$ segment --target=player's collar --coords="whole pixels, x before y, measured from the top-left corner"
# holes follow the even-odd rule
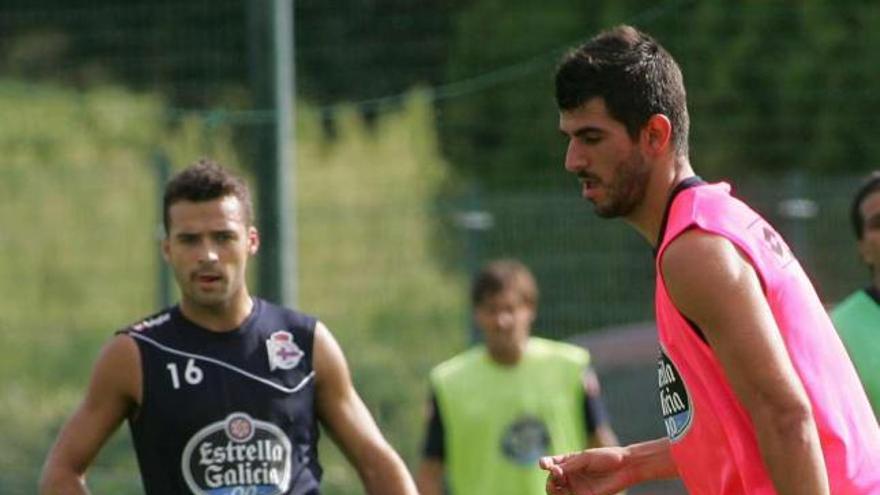
[[[654,256],[656,257],[662,244],[663,238],[664,238],[671,206],[678,194],[687,189],[707,183],[700,177],[695,175],[684,179],[676,184],[670,193],[666,203],[657,240],[654,249]]]

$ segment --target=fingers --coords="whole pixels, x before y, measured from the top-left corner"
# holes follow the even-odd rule
[[[562,455],[550,456],[546,456],[539,459],[539,465],[542,469],[549,470],[551,466],[554,466],[560,464],[573,454],[560,454]]]
[[[596,462],[602,458],[597,452],[602,449],[588,449],[583,451],[553,457],[554,462],[550,465],[561,467],[559,468],[569,472],[579,470],[593,466]]]
[[[545,490],[548,495],[570,495],[571,492],[569,490],[566,483],[554,477],[552,473],[548,477],[545,486]]]
[[[538,461],[542,468],[547,470],[548,474],[545,489],[548,495],[564,495],[569,493],[567,477],[560,466],[552,463],[557,461],[551,457]]]
[[[548,475],[545,490],[548,495],[565,495],[570,494],[567,477],[561,466],[572,454],[564,454],[553,456],[547,456],[539,459],[539,467],[544,470],[548,471]]]

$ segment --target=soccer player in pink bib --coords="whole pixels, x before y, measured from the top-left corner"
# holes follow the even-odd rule
[[[658,377],[660,409],[667,432],[667,437],[620,447],[601,448],[543,458],[539,465],[548,471],[548,494],[604,495],[649,480],[680,477],[690,493],[707,495],[832,494],[837,495],[880,494],[880,429],[850,360],[807,276],[780,235],[752,209],[731,195],[727,183],[707,184],[695,175],[688,158],[689,120],[682,74],[672,56],[651,37],[627,25],[601,33],[564,57],[556,72],[556,96],[560,114],[559,126],[568,141],[564,167],[580,179],[583,197],[593,203],[599,217],[622,217],[652,244],[655,256],[656,274],[655,306],[660,346]]]

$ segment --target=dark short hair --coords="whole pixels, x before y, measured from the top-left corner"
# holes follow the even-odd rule
[[[611,117],[624,124],[630,137],[635,139],[650,117],[656,114],[663,114],[670,119],[672,126],[672,139],[677,155],[688,155],[689,118],[686,100],[686,92],[681,71],[673,57],[652,37],[630,26],[623,25],[600,33],[584,44],[564,55],[557,68],[555,77],[556,99],[559,109],[563,111],[574,110],[593,98],[602,97]]]
[[[865,199],[871,194],[876,191],[880,191],[880,170],[875,170],[866,177],[862,182],[853,199],[850,210],[850,217],[857,239],[862,241],[864,234],[864,219],[861,212],[861,206]]]
[[[478,306],[490,297],[509,289],[517,291],[522,297],[524,301],[535,308],[538,300],[538,288],[534,277],[529,269],[520,261],[512,259],[501,259],[490,262],[484,266],[474,279],[471,292],[471,299],[474,306]]]
[[[206,158],[202,158],[176,174],[166,185],[163,200],[163,222],[166,235],[169,231],[170,226],[169,209],[175,203],[181,201],[203,202],[210,201],[229,196],[237,197],[242,206],[243,214],[248,225],[253,224],[253,210],[250,192],[244,180],[214,161]]]

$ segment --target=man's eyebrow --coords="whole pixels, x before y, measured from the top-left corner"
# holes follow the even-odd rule
[[[574,131],[573,135],[577,136],[581,136],[588,133],[605,133],[604,129],[594,126],[588,125],[577,129]]]
[[[581,137],[589,133],[603,133],[605,132],[602,128],[591,125],[587,125],[577,128],[570,132],[570,133],[560,128],[559,131],[564,137],[574,136],[572,137]]]

